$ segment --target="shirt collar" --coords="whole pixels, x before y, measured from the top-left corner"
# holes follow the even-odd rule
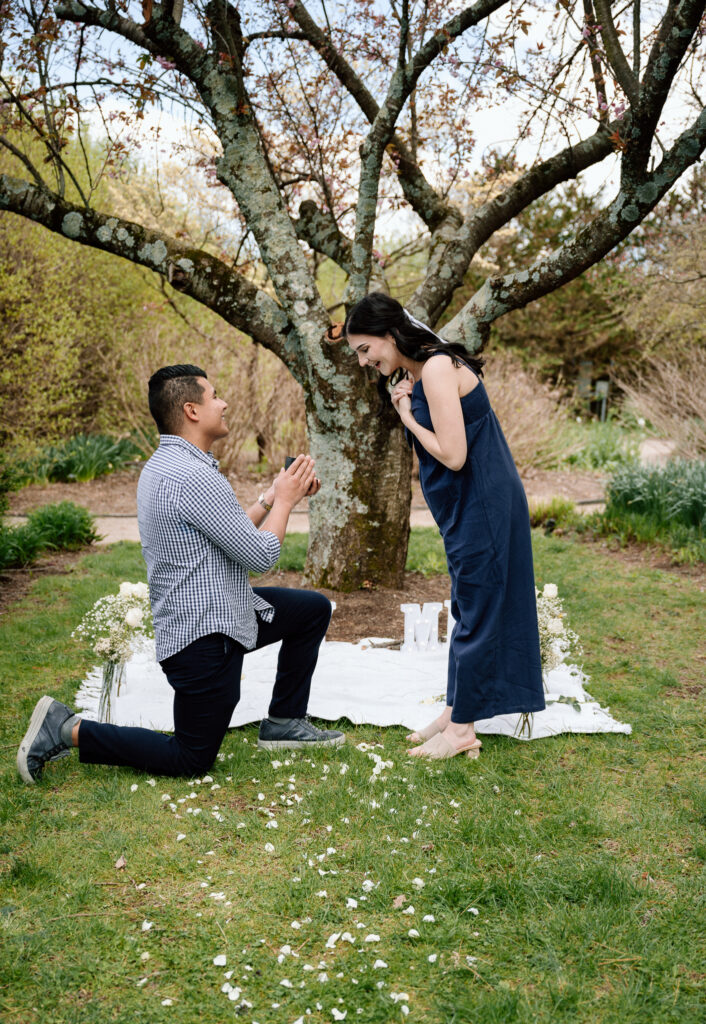
[[[206,453],[189,441],[178,435],[172,435],[164,434],[160,436],[159,447],[179,447],[200,460],[218,469],[219,463],[210,451]]]

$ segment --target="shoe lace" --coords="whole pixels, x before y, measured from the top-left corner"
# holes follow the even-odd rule
[[[59,742],[53,747],[44,751],[37,760],[42,764],[49,760],[54,756],[67,748],[66,744]]]

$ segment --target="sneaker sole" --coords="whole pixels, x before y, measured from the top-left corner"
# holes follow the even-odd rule
[[[345,741],[345,734],[338,737],[325,740],[263,740],[258,738],[257,747],[266,750],[299,749],[307,749],[325,747],[333,747],[342,745]]]
[[[29,771],[27,764],[27,754],[42,725],[47,712],[53,701],[53,697],[45,696],[38,701],[33,712],[28,729],[19,746],[16,761],[18,771],[24,782],[31,785],[35,783],[35,779]]]

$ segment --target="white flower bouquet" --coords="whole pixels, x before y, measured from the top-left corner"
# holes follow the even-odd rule
[[[75,639],[89,642],[94,653],[100,657],[103,664],[103,683],[99,706],[99,721],[110,721],[110,710],[113,688],[119,693],[126,661],[133,655],[145,647],[154,634],[148,587],[146,583],[122,582],[118,593],[100,598],[86,614],[71,635]]]
[[[536,594],[542,668],[544,675],[564,662],[568,656],[578,657],[582,654],[578,635],[568,627],[565,621],[565,612],[555,584],[546,583],[541,591],[536,590]]]

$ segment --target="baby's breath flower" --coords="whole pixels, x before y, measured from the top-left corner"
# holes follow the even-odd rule
[[[112,662],[126,661],[135,653],[140,650],[153,635],[153,625],[147,584],[123,582],[120,586],[119,593],[100,598],[86,614],[73,632],[71,637],[88,642],[94,651],[103,661]]]

